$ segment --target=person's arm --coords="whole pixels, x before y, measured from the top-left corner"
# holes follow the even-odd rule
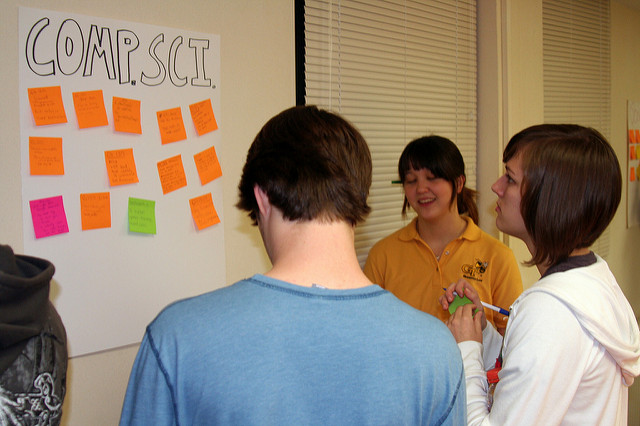
[[[137,425],[177,425],[174,396],[166,375],[166,371],[158,357],[158,352],[153,343],[152,338],[148,330],[142,342],[131,372],[120,420],[120,426]]]
[[[583,332],[570,310],[559,301],[551,296],[535,293],[527,296],[526,303],[520,303],[518,311],[510,317],[509,331],[505,338],[503,354],[503,365],[493,398],[493,405],[489,411],[487,406],[486,376],[481,378],[479,366],[482,359],[476,342],[465,342],[459,347],[476,345],[471,357],[463,355],[467,385],[468,425],[503,425],[512,424],[525,425],[560,424],[571,403],[582,376],[577,365],[577,352],[582,351]]]
[[[498,332],[490,323],[483,331],[483,347],[482,352],[483,360],[483,364],[486,370],[494,368],[497,359],[500,354],[500,350],[503,342],[503,335]]]

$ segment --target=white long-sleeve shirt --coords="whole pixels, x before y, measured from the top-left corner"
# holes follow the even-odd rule
[[[486,370],[493,368],[502,339],[490,325],[483,332],[483,344],[467,341],[459,344],[463,356],[467,386],[467,412],[469,425],[586,425],[627,425],[628,387],[640,373],[640,334],[634,313],[604,260],[597,256],[597,261],[593,264],[547,275],[520,296],[513,304],[503,344],[503,364],[491,411],[487,406],[487,391]]]

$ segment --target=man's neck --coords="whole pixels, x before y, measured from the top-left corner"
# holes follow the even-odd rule
[[[358,262],[354,247],[354,232],[352,227],[344,222],[323,222],[317,221],[291,222],[285,221],[278,226],[271,235],[270,248],[269,252],[274,267],[264,275],[302,286],[310,286],[314,284],[331,289],[343,289],[363,287],[371,284],[362,271]]]

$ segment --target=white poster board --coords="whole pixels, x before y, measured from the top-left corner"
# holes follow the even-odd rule
[[[628,145],[626,167],[627,171],[626,175],[627,185],[627,227],[640,226],[640,129],[640,102],[632,101],[628,101],[628,130],[627,147]]]
[[[24,254],[48,259],[56,266],[54,302],[67,330],[70,354],[74,356],[139,342],[147,325],[164,306],[178,299],[200,294],[225,285],[222,177],[202,179],[194,156],[220,148],[220,43],[219,36],[177,29],[20,7],[19,16],[19,72]],[[210,171],[211,161],[223,169],[224,161],[213,156],[197,164]],[[58,89],[67,121],[61,120],[54,100]],[[126,154],[133,158],[135,169],[118,159]],[[196,213],[201,200],[209,200],[201,216]],[[169,163],[178,164],[177,169],[167,169]]]

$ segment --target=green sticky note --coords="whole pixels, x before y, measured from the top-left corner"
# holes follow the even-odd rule
[[[448,309],[451,315],[452,314],[453,314],[459,306],[461,306],[472,303],[470,299],[469,299],[465,296],[461,298],[460,296],[456,295],[453,302],[451,302]]]
[[[149,234],[156,234],[155,203],[155,201],[129,197],[128,210],[129,231],[133,232]]]

